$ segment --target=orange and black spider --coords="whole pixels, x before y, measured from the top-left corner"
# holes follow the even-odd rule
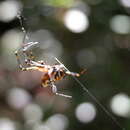
[[[34,61],[34,55],[33,57],[32,52],[27,51],[27,49],[35,44],[39,43],[37,42],[31,42],[27,44],[24,45],[26,46],[24,46],[17,51],[15,51],[15,53],[19,66],[19,68],[23,71],[35,70],[38,71],[43,72],[43,74],[41,79],[41,83],[43,87],[50,87],[52,88],[52,92],[56,94],[57,95],[68,97],[72,97],[71,96],[65,95],[57,92],[57,88],[55,84],[57,81],[61,80],[66,76],[68,75],[78,77],[81,75],[79,73],[71,72],[66,70],[63,64],[59,64],[51,65],[46,64],[44,61]],[[19,52],[19,50],[21,50],[22,48],[22,51],[25,57],[25,62],[27,66],[28,67],[23,67],[23,66],[20,61]]]
[[[56,93],[54,94],[59,95],[67,97],[71,97],[72,96],[65,95],[57,92],[57,87],[55,86],[55,82],[56,82],[63,79],[65,76],[69,75],[77,77],[81,76],[80,75],[79,73],[71,72],[68,70],[66,70],[64,65],[59,63],[57,66],[57,64],[53,65],[49,65],[47,64],[43,61],[35,61],[31,49],[32,48],[39,43],[37,42],[31,42],[25,43],[25,40],[27,36],[26,34],[26,30],[24,28],[22,24],[22,20],[20,15],[18,15],[18,18],[20,22],[22,31],[23,31],[24,35],[23,42],[23,46],[19,49],[16,51],[15,52],[16,57],[19,65],[19,68],[23,71],[35,70],[38,71],[43,72],[42,78],[41,79],[41,83],[43,87],[48,87],[49,85],[52,89],[53,93]],[[25,60],[26,67],[23,67],[25,66],[21,64],[19,54],[21,51],[23,55]]]

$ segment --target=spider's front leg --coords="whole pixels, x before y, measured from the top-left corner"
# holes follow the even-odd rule
[[[20,59],[18,55],[18,51],[15,51],[15,55],[18,63],[19,64],[19,68],[24,71],[25,70],[27,69],[23,67],[20,61]]]
[[[37,63],[35,61],[37,59],[35,57],[33,54],[32,50],[29,49],[32,48],[35,44],[38,44],[38,42],[30,42],[30,43],[27,43],[27,45],[25,44],[25,46],[23,47],[22,51],[23,51],[23,53],[26,60],[25,60],[25,62],[28,65],[32,64],[35,65],[35,63],[36,63],[36,66],[37,66],[37,64],[45,65],[45,62],[43,60],[37,61]],[[35,62],[35,63],[34,63]]]
[[[29,42],[25,44],[24,45],[22,49],[23,53],[27,60],[28,59],[35,60],[35,56],[33,55],[32,48],[35,47],[36,44],[37,46],[38,42]]]
[[[51,86],[52,88],[52,92],[57,95],[69,98],[72,98],[72,96],[67,95],[60,93],[57,92],[57,88],[56,85],[52,84]]]
[[[81,75],[78,73],[67,71],[66,70],[66,74],[71,76],[78,77]]]
[[[24,68],[20,61],[19,54],[18,56],[18,51],[15,51],[15,55],[18,63],[19,64],[19,68],[23,71],[33,70],[37,70],[39,69],[35,66],[25,67]],[[25,60],[27,63],[25,64],[29,64],[28,59],[27,61]]]
[[[31,66],[30,60],[27,56],[26,52],[24,52],[23,48],[21,48],[17,50],[16,49],[15,54],[16,58],[20,69],[23,71],[27,71],[28,69],[27,70],[28,67],[24,67],[21,62],[20,59],[20,54],[19,54],[21,51],[21,49],[24,55],[25,60],[25,64],[28,64],[26,65]],[[30,69],[31,68],[29,68],[29,69]]]
[[[79,73],[74,72],[66,71],[66,74],[72,76],[76,77],[80,77],[80,75],[84,74],[86,71],[86,69],[83,70]]]

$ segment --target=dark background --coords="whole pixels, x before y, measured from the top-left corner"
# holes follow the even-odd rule
[[[130,129],[129,120],[130,105],[127,104],[127,109],[125,114],[113,114],[110,104],[114,96],[121,94],[127,97],[129,103],[130,101],[128,96],[130,93],[130,50],[129,52],[130,45],[129,41],[130,37],[130,7],[127,7],[117,0],[66,0],[68,1],[52,0],[45,1],[41,0],[23,0],[21,1],[17,1],[21,5],[20,9],[22,17],[23,25],[28,33],[29,41],[38,41],[39,43],[38,47],[34,47],[33,50],[36,59],[45,60],[50,64],[57,63],[52,56],[58,57],[71,71],[78,72],[84,69],[88,69],[86,73],[82,75],[79,79],[91,93],[92,92],[101,103],[118,121],[121,126]],[[16,17],[10,20],[2,20],[2,16],[0,15],[0,61],[0,130],[2,127],[1,123],[5,122],[6,126],[10,126],[7,130],[12,130],[10,125],[9,122],[13,124],[13,128],[25,130],[29,129],[36,130],[47,130],[51,129],[55,130],[55,128],[49,128],[49,123],[47,128],[40,128],[40,124],[45,124],[53,115],[58,114],[64,115],[68,122],[65,129],[68,130],[77,130],[81,129],[88,130],[116,130],[121,128],[104,112],[100,106],[96,104],[94,100],[87,94],[77,82],[70,77],[65,78],[65,79],[57,84],[58,90],[63,93],[74,96],[72,99],[56,96],[51,91],[49,88],[40,88],[40,74],[37,72],[20,72],[14,53],[14,51],[22,45],[22,36],[21,26],[18,18]],[[89,21],[89,25],[84,32],[76,33],[68,29],[64,24],[63,18],[66,12],[74,8],[82,11],[83,6],[86,8],[85,13]],[[75,113],[77,106],[85,102],[89,102],[94,105],[97,113],[95,118],[90,122],[84,123],[77,120]],[[29,124],[24,114],[25,108],[30,104],[34,104],[39,107],[35,113],[37,116],[37,111],[42,113],[39,121],[35,121]],[[119,22],[119,28],[115,28],[119,31],[114,31],[114,27],[111,24],[113,18],[120,15],[121,19],[116,19],[116,26]],[[116,103],[117,109],[126,104]],[[55,121],[54,124],[58,125],[59,121]],[[23,62],[23,57],[21,52],[20,55]],[[28,42],[27,38],[24,42]],[[25,103],[21,103],[25,99]],[[15,103],[11,103],[17,99]],[[5,10],[5,16],[7,11]],[[0,5],[2,5],[1,1]]]

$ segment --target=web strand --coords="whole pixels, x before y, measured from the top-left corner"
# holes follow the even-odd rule
[[[17,15],[18,20],[19,18],[19,24],[20,22],[21,29],[24,34],[23,41],[23,45],[26,39],[29,39],[28,35],[27,37],[27,32],[24,27],[23,24],[23,22],[22,17],[23,19],[25,18],[21,16],[21,15],[20,11]]]
[[[96,96],[93,95],[95,94],[91,94],[93,93],[89,91],[84,84],[81,83],[80,80],[77,80],[79,79],[73,76],[72,77],[82,88],[95,102],[99,107],[100,105],[100,107],[108,116],[109,117],[110,117],[113,122],[122,130],[127,130],[123,127],[122,127],[115,117],[103,106],[105,105],[102,105],[98,99],[97,100]],[[60,64],[62,64],[67,71],[69,71],[69,69],[55,57],[54,57],[56,61]]]

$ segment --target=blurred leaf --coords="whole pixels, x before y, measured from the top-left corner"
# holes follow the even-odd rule
[[[73,5],[74,1],[75,0],[42,0],[46,2],[45,3],[52,6],[61,7],[69,7]]]

